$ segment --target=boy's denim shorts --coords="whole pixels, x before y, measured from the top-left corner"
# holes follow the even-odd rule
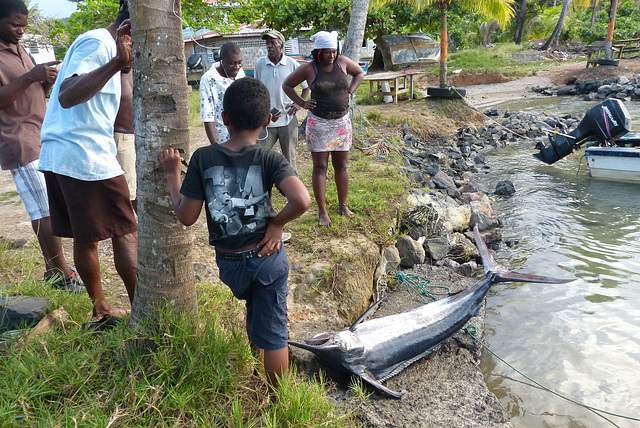
[[[280,250],[270,256],[250,258],[237,261],[222,260],[216,256],[216,261],[219,268],[220,278],[231,290],[236,298],[246,301],[247,313],[247,323],[250,327],[249,333],[251,342],[258,347],[265,350],[278,350],[288,346],[287,311],[287,305],[289,264],[284,246],[281,244]]]

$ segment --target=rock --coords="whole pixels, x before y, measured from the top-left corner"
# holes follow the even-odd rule
[[[411,167],[407,167],[406,169],[405,167],[405,172],[409,181],[413,183],[421,183],[424,179],[423,173],[420,169]]]
[[[511,195],[516,192],[514,184],[509,180],[501,180],[503,181],[498,182],[496,186],[495,193],[499,195],[504,195],[506,196]]]
[[[400,265],[406,268],[410,268],[417,264],[423,264],[426,256],[423,247],[409,236],[404,235],[399,237],[396,243],[400,258]]]
[[[51,308],[51,304],[48,298],[25,296],[0,296],[0,328],[7,330],[15,329],[35,324],[41,320]]]
[[[449,253],[449,257],[459,263],[465,263],[473,259],[479,259],[479,253],[475,245],[461,233],[452,233],[450,237],[451,245],[451,249]]]
[[[476,212],[484,214],[490,217],[493,217],[494,213],[490,203],[487,196],[483,195],[486,197],[481,200],[473,201],[469,203],[472,215],[475,211]]]
[[[410,205],[417,206],[423,205],[427,206],[431,206],[443,223],[442,224],[446,231],[462,231],[468,229],[469,220],[471,212],[469,205],[461,205],[451,198],[445,197],[441,194],[437,192],[424,192],[422,193],[409,195],[407,200]]]
[[[610,85],[610,92],[616,92],[614,93],[620,92],[623,90],[623,86],[617,83]]]
[[[445,258],[451,248],[450,242],[447,238],[443,237],[438,237],[434,238],[430,238],[426,240],[423,246],[427,255],[433,260],[437,261]]]
[[[483,213],[479,212],[472,212],[470,218],[469,226],[473,229],[477,224],[479,231],[483,231],[499,226],[498,220],[491,217]]]
[[[475,191],[473,192],[466,192],[461,194],[460,199],[463,203],[471,204],[473,202],[483,202],[490,205],[489,197],[484,193],[479,191]]]
[[[611,85],[603,85],[599,87],[598,87],[597,91],[599,94],[603,94],[605,95],[611,92]]]
[[[0,244],[4,245],[9,249],[17,249],[22,247],[29,241],[28,240],[23,238],[14,240],[5,238],[5,237],[0,236]]]
[[[447,174],[440,170],[432,177],[432,181],[436,184],[436,188],[443,189],[456,189],[455,182]]]
[[[477,269],[477,263],[474,262],[476,261],[470,261],[462,264],[460,264],[453,270],[457,273],[463,276],[470,277],[472,277]]]
[[[193,268],[196,282],[203,283],[215,283],[218,279],[218,271],[217,267],[212,264],[199,262],[193,262]]]
[[[400,255],[398,249],[394,246],[386,246],[383,251],[383,257],[386,262],[386,275],[392,272],[397,271],[401,261]]]
[[[558,96],[562,96],[575,95],[576,91],[573,85],[566,85],[568,86],[564,86],[557,88],[556,89],[556,93]]]

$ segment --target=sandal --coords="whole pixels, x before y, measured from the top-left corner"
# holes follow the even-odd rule
[[[92,322],[86,323],[81,324],[81,331],[105,331],[110,330],[118,326],[123,320],[121,317],[117,317],[109,314],[105,314],[100,320]]]
[[[84,288],[82,281],[74,268],[70,266],[71,274],[69,277],[64,277],[59,273],[45,273],[44,278],[45,282],[51,282],[51,287],[56,290],[68,291],[76,293],[81,293],[87,290],[85,286]]]

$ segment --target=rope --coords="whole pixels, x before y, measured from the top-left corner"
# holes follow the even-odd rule
[[[400,282],[405,284],[410,295],[416,300],[425,304],[430,302],[426,299],[431,299],[434,301],[438,300],[438,296],[446,296],[450,294],[450,288],[442,285],[429,285],[430,280],[418,275],[412,274],[407,274],[400,272],[396,272],[396,279]],[[435,291],[437,290],[444,290],[442,291]]]
[[[470,325],[462,329],[464,332],[468,334],[478,343],[491,354],[510,368],[540,388],[560,398],[587,409],[595,413],[615,426],[619,426],[599,413],[603,413],[612,416],[634,421],[640,421],[640,417],[632,417],[614,413],[587,405],[551,389],[541,384],[514,367],[494,352],[483,342],[476,337],[477,329],[474,325]]]

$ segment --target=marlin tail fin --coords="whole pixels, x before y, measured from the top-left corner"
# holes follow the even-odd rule
[[[543,283],[551,283],[560,284],[574,281],[530,274],[519,273],[510,271],[496,262],[482,238],[476,224],[474,227],[474,239],[481,256],[485,275],[492,273],[494,274],[493,282],[520,282]]]

